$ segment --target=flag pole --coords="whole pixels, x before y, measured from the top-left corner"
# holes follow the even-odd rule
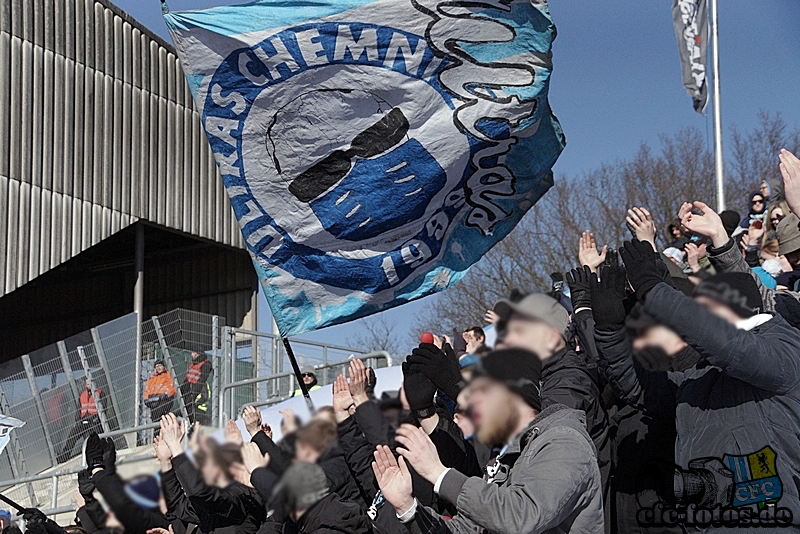
[[[288,338],[283,337],[282,341],[293,369],[293,371],[298,381],[300,389],[304,397],[309,410],[313,416],[316,412],[314,405],[310,397],[308,389],[303,380],[301,372]]]
[[[713,71],[713,96],[714,108],[713,112],[714,130],[714,144],[717,202],[717,209],[718,213],[725,210],[724,184],[724,163],[722,141],[722,127],[720,97],[719,41],[718,24],[717,0],[710,0],[711,16],[712,67]]]

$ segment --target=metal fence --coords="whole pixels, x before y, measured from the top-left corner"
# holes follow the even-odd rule
[[[205,354],[212,363],[213,370],[208,381],[210,389],[209,421],[222,423],[226,418],[238,415],[244,405],[269,405],[289,398],[298,386],[280,338],[274,335],[224,326],[222,318],[182,309],[177,309],[142,322],[142,363],[140,376],[136,377],[136,314],[129,314],[0,366],[0,412],[26,422],[25,426],[11,432],[11,441],[0,456],[0,492],[15,486],[8,494],[26,506],[56,506],[60,477],[62,488],[74,479],[85,434],[92,430],[113,436],[119,450],[136,458],[146,458],[150,452],[136,448],[151,443],[155,423],[150,411],[143,403],[142,393],[157,361],[163,361],[171,374],[176,390],[170,409],[180,417],[188,415],[179,389],[194,352]],[[387,353],[365,353],[361,350],[315,342],[292,339],[292,345],[300,364],[316,367],[319,385],[329,384],[347,365],[350,358],[359,357],[375,368],[392,365]],[[91,391],[97,400],[97,416],[90,421],[80,417],[80,396],[85,391]]]

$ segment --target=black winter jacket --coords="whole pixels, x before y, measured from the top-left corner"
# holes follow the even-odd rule
[[[115,473],[110,473],[105,470],[101,470],[92,477],[96,488],[103,497],[108,506],[125,528],[127,534],[144,534],[148,529],[157,528],[169,528],[170,520],[158,511],[145,510],[133,502],[124,491],[124,481]]]
[[[704,359],[685,372],[647,372],[634,358],[625,330],[596,330],[597,345],[606,363],[608,377],[618,394],[645,411],[668,412],[671,405],[676,411],[677,438],[675,448],[676,464],[686,469],[692,460],[714,458],[726,463],[726,457],[752,455],[768,446],[776,453],[775,461],[783,492],[778,505],[792,510],[795,524],[800,524],[800,344],[800,332],[777,316],[749,330],[742,330],[705,310],[701,305],[664,283],[660,283],[646,296],[645,311],[680,335]]]
[[[172,460],[173,469],[161,475],[162,488],[169,513],[180,519],[185,523],[197,525],[199,533],[231,534],[236,533],[255,534],[266,518],[266,506],[257,491],[235,482],[223,489],[206,485],[199,471],[183,453]]]
[[[284,531],[285,534],[372,534],[372,526],[370,520],[356,504],[344,500],[335,493],[331,493],[316,504],[305,513],[295,525],[287,521]]]

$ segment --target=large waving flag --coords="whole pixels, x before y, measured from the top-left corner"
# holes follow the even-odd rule
[[[288,336],[362,317],[448,288],[514,227],[523,215],[552,185],[552,167],[566,142],[547,100],[555,28],[544,0],[261,0],[245,5],[165,14],[166,19],[234,209],[281,335]]]

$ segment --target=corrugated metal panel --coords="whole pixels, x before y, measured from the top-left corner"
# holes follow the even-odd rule
[[[173,48],[105,0],[0,0],[0,73],[0,131],[0,224],[0,298],[140,219],[243,249],[244,245]]]

